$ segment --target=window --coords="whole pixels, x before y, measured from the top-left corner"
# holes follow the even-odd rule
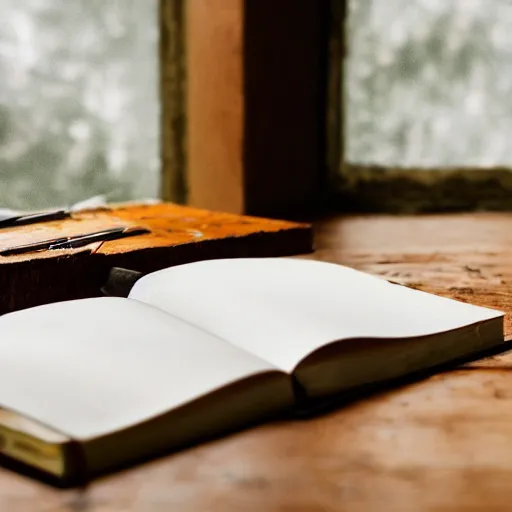
[[[512,90],[512,61],[510,57],[511,40],[512,4],[507,0],[352,0],[350,4],[348,27],[349,50],[346,69],[348,110],[346,118],[347,134],[347,161],[406,167],[481,167],[512,166],[512,146],[508,140],[512,128],[512,108],[510,101]]]
[[[66,204],[96,194],[106,194],[109,201],[157,196],[163,167],[163,197],[182,200],[187,192],[197,206],[273,215],[332,199],[335,208],[410,210],[512,207],[512,146],[508,143],[512,114],[508,106],[511,88],[508,20],[512,20],[512,5],[506,0],[328,0],[238,2],[186,0],[75,0],[63,3],[56,0],[0,0],[4,15],[0,22],[0,165],[0,205],[21,208]],[[330,186],[323,175],[326,167],[330,168]],[[349,49],[342,58],[344,41]]]
[[[346,23],[348,54],[345,60],[344,159],[339,166],[342,197],[362,209],[423,210],[482,208],[499,209],[511,208],[512,176],[512,146],[508,141],[512,123],[512,112],[509,99],[512,92],[512,76],[510,59],[512,4],[507,0],[350,0]]]
[[[105,194],[110,201],[157,196],[160,179],[158,78],[158,0],[23,0],[0,0],[0,75],[0,205],[15,208],[37,208],[68,204],[96,194]]]
[[[255,214],[281,215],[281,210],[301,212],[306,204],[318,209],[409,211],[473,209],[508,209],[512,207],[512,147],[507,141],[512,115],[507,106],[512,84],[508,71],[508,20],[512,18],[512,5],[506,0],[330,0],[234,2],[186,0],[187,7],[194,6],[186,26],[194,28],[194,38],[187,32],[187,107],[187,159],[194,176],[188,183],[192,198],[203,207],[225,206]]]

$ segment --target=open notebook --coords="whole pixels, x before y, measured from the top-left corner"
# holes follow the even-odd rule
[[[305,260],[269,258],[204,261],[170,268],[147,275],[136,283],[128,298],[99,298],[57,303],[4,315],[0,320],[0,452],[65,480],[85,472],[90,476],[165,450],[174,449],[289,411],[305,400],[314,401],[367,384],[381,382],[503,344],[503,313],[412,290],[338,265]]]

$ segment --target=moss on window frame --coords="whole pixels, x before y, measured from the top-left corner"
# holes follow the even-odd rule
[[[343,211],[408,213],[489,210],[490,211],[512,211],[512,174],[511,169],[503,168],[482,169],[478,168],[426,169],[422,168],[413,169],[393,168],[381,166],[365,166],[350,164],[345,164],[343,171],[334,182],[330,196],[330,209]]]

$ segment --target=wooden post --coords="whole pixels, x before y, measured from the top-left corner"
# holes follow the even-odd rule
[[[244,136],[244,84],[243,71],[244,49],[244,0],[187,0],[187,67],[188,73],[187,112],[188,124],[187,139],[188,165],[187,169],[188,201],[190,205],[211,209],[239,213],[245,211],[243,150]]]
[[[198,207],[259,215],[289,217],[308,215],[319,207],[325,182],[327,164],[326,151],[326,120],[330,1],[308,0],[188,0],[186,21],[187,71],[187,179],[190,204]]]
[[[267,216],[304,217],[319,210],[325,201],[328,184],[328,169],[338,169],[343,150],[340,119],[342,115],[341,90],[342,19],[346,0],[161,0],[161,57],[163,192],[164,198],[210,209]]]

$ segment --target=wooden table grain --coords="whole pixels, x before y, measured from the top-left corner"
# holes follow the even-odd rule
[[[268,424],[104,478],[84,490],[57,490],[8,471],[0,469],[0,510],[8,512],[85,511],[89,512],[238,511],[408,511],[511,510],[512,502],[512,354],[503,354],[437,375],[425,380],[370,397],[320,417],[301,421]],[[341,263],[437,294],[508,311],[505,330],[512,335],[512,214],[473,214],[409,216],[356,216],[324,220],[316,226],[317,252],[306,257]]]

